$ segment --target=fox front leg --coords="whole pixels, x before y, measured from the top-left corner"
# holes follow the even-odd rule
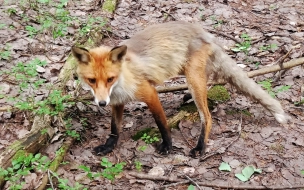
[[[116,145],[119,137],[119,130],[121,126],[122,122],[124,105],[114,105],[116,106],[112,106],[112,110],[111,129],[111,133],[105,144],[102,144],[94,148],[95,153],[98,155],[105,155],[108,153],[112,152]]]

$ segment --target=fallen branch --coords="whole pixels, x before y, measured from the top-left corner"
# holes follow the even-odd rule
[[[269,67],[265,67],[261,69],[257,70],[251,71],[247,73],[250,78],[261,75],[287,69],[304,64],[304,57],[301,58],[295,59],[294,59],[284,63],[280,66],[281,65],[274,65]],[[176,91],[187,90],[188,88],[187,84],[183,84],[181,85],[169,87],[157,87],[156,89],[158,93],[164,93]],[[218,81],[216,82],[208,82],[208,85],[221,84],[227,83],[224,81]]]
[[[4,168],[5,169],[11,165],[11,161],[15,159],[18,155],[22,154],[33,153],[33,154],[37,152],[43,147],[47,144],[47,139],[51,137],[52,137],[52,132],[49,133],[49,135],[46,133],[42,134],[41,131],[42,129],[46,129],[49,131],[53,131],[50,125],[51,121],[49,116],[36,116],[33,123],[32,128],[29,135],[23,138],[18,140],[4,150],[0,155],[0,168]],[[0,190],[4,184],[4,180],[1,176],[0,179]]]
[[[277,190],[284,189],[299,189],[304,188],[304,185],[299,185],[291,186],[293,185],[287,186],[262,186],[242,185],[232,185],[228,183],[225,185],[220,185],[217,183],[197,182],[196,183],[201,186],[218,188],[231,189],[250,189],[248,190],[255,189],[279,189]],[[141,179],[151,180],[158,181],[163,181],[172,182],[177,183],[175,182],[182,183],[189,183],[192,181],[188,180],[185,180],[179,179],[175,177],[158,176],[154,176],[142,173],[134,172],[129,172],[129,175]]]
[[[235,38],[234,37],[223,32],[218,31],[214,30],[208,29],[209,32],[218,34],[219,35],[229,38],[234,41],[240,44],[243,42],[239,39]]]
[[[17,140],[5,149],[0,155],[0,168],[5,169],[11,165],[12,160],[14,160],[18,155],[31,153],[34,154],[47,145],[48,139],[52,138],[54,133],[51,124],[51,116],[47,115],[38,115],[34,117],[34,121],[29,134],[25,137]],[[73,60],[70,57],[70,61],[67,62],[62,69],[59,75],[59,80],[60,82],[55,85],[53,89],[61,89],[65,87],[65,83],[69,78],[74,68]],[[0,177],[0,190],[5,183],[3,177]],[[42,133],[40,132],[45,129],[49,132],[47,133]]]
[[[46,189],[46,187],[49,181],[52,185],[52,182],[50,176],[50,172],[56,172],[61,162],[63,161],[64,157],[73,143],[75,139],[71,137],[67,137],[65,141],[61,147],[61,150],[57,156],[56,154],[56,157],[52,162],[49,168],[47,173],[45,173],[44,178],[43,176],[41,184],[37,190],[42,190]]]

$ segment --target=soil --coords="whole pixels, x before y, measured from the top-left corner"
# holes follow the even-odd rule
[[[185,181],[190,178],[195,182],[204,182],[206,186],[193,184],[196,189],[200,189],[254,188],[258,186],[299,189],[304,188],[304,106],[296,104],[303,99],[303,67],[299,66],[288,70],[279,76],[277,72],[253,78],[258,82],[268,79],[273,80],[271,89],[291,119],[288,124],[279,124],[269,112],[256,102],[245,96],[228,84],[224,85],[230,93],[230,100],[217,104],[211,110],[213,125],[205,157],[201,158],[192,158],[188,156],[190,150],[196,144],[200,129],[196,111],[188,114],[188,119],[183,119],[176,128],[172,128],[173,150],[169,155],[161,155],[156,152],[157,143],[147,144],[141,139],[135,141],[132,137],[142,130],[148,128],[157,128],[153,118],[146,105],[140,102],[130,102],[125,106],[123,123],[118,144],[113,152],[105,156],[100,156],[93,154],[93,148],[105,142],[110,132],[111,111],[110,107],[98,108],[91,100],[85,103],[78,101],[67,109],[65,119],[72,118],[72,127],[80,133],[80,139],[74,143],[64,160],[67,164],[60,166],[57,172],[61,178],[68,179],[71,186],[78,182],[90,189],[188,189],[189,183],[175,185],[171,182],[162,180],[141,179],[130,175],[130,172],[140,172],[158,176],[176,177]],[[116,46],[121,40],[130,38],[136,32],[152,24],[180,20],[199,23],[207,30],[215,35],[222,44],[228,54],[246,71],[250,71],[276,64],[281,60],[286,61],[304,56],[304,10],[303,1],[280,0],[223,0],[207,1],[178,0],[164,1],[140,0],[119,0],[113,14],[101,9],[102,1],[88,0],[85,1],[69,1],[63,6],[72,15],[84,20],[89,17],[101,17],[108,20],[101,30],[94,32],[95,46],[102,45]],[[78,26],[69,27],[65,36],[55,40],[47,33],[31,37],[26,29],[28,25],[36,26],[35,15],[29,8],[26,13],[29,19],[25,22],[22,13],[21,7],[13,2],[4,2],[0,1],[0,24],[6,24],[0,30],[0,54],[9,44],[10,58],[4,59],[1,53],[0,70],[9,70],[19,62],[25,63],[36,58],[48,61],[43,71],[39,72],[39,77],[47,80],[44,85],[55,84],[59,73],[70,52],[70,47],[76,43],[85,43],[90,36],[80,39],[75,38]],[[26,112],[16,110],[12,112],[0,111],[0,153],[16,140],[25,136],[30,130],[32,115]],[[78,166],[83,165],[91,168],[92,172],[100,172],[104,170],[100,163],[103,157],[114,163],[125,162],[124,171],[112,182],[100,176],[91,181]],[[188,90],[158,94],[168,118],[178,114],[181,106],[194,103],[191,100],[184,104],[183,99]],[[61,146],[65,134],[59,121],[54,118],[53,125],[57,131],[56,140],[50,140],[50,145],[41,152],[52,160],[55,156],[54,152]],[[0,93],[15,98],[19,93],[17,86],[7,75],[3,74],[0,77]],[[241,34],[246,34],[251,37],[251,46],[247,53],[231,51],[238,41],[242,41]],[[256,173],[246,182],[241,181],[234,175],[240,173],[247,165],[263,170],[260,174]],[[70,79],[65,86],[68,94],[80,93],[80,96],[91,93],[84,88],[78,93],[74,79]],[[186,81],[182,75],[164,82],[164,86],[183,85]],[[42,89],[27,92],[41,100],[47,97],[46,91]],[[25,189],[34,189],[40,180],[39,175],[27,183]],[[228,163],[231,168],[230,172],[218,170],[222,162]],[[0,98],[0,107],[15,105],[4,98]],[[10,16],[7,12],[11,8],[17,9],[17,13]],[[136,170],[135,162],[141,162],[141,171]],[[291,86],[288,90],[280,91],[281,86]],[[146,145],[145,151],[139,149]],[[5,189],[10,187],[6,184]]]

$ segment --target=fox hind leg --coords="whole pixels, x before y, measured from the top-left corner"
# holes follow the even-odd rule
[[[190,156],[195,157],[197,156],[197,153],[201,155],[204,154],[209,135],[212,125],[212,119],[208,108],[207,99],[207,76],[205,70],[206,65],[209,57],[208,53],[209,51],[208,45],[204,45],[201,49],[193,54],[187,64],[185,68],[185,73],[187,80],[189,90],[196,105],[198,109],[200,117],[201,123],[201,131],[196,147],[190,151]]]

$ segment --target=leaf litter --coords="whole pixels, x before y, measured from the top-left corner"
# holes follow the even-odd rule
[[[227,102],[216,105],[219,111],[213,113],[213,127],[210,138],[208,153],[212,153],[216,150],[227,145],[236,134],[234,127],[242,120],[242,130],[241,137],[235,142],[222,154],[217,154],[201,162],[187,156],[188,152],[196,142],[200,131],[198,123],[186,120],[181,122],[178,129],[173,129],[173,152],[167,156],[158,155],[155,151],[155,145],[147,145],[146,149],[142,151],[137,149],[146,144],[141,140],[133,141],[132,137],[137,131],[149,127],[157,127],[145,104],[134,102],[126,105],[121,139],[114,152],[104,156],[114,163],[127,161],[127,170],[113,185],[117,188],[137,189],[158,187],[162,186],[164,182],[147,180],[135,180],[128,177],[128,171],[135,170],[134,161],[139,160],[142,164],[142,172],[148,173],[153,168],[162,168],[155,174],[164,176],[173,175],[184,177],[181,173],[189,175],[197,181],[212,181],[221,184],[246,185],[274,185],[278,186],[299,185],[304,185],[304,177],[301,173],[304,169],[304,159],[303,106],[295,106],[294,103],[301,101],[301,92],[303,69],[299,66],[285,72],[274,85],[278,87],[282,85],[290,85],[291,89],[276,94],[286,111],[292,118],[292,124],[282,126],[275,122],[274,118],[264,109],[226,84],[231,94],[231,99]],[[113,15],[109,16],[94,5],[94,1],[70,2],[64,7],[74,16],[84,19],[89,16],[94,17],[108,17],[108,25],[111,29],[111,39],[106,43],[112,45],[118,44],[122,40],[131,36],[136,32],[151,24],[176,20],[185,20],[191,22],[200,22],[207,30],[220,31],[239,39],[243,33],[248,34],[254,40],[264,39],[256,43],[252,43],[248,54],[242,52],[234,53],[228,49],[235,47],[236,42],[219,34],[215,34],[226,47],[227,52],[240,64],[248,65],[246,71],[264,67],[277,61],[291,49],[291,54],[284,61],[303,56],[303,15],[301,14],[304,10],[301,1],[278,0],[256,1],[186,1],[179,0],[173,1],[136,1],[127,0],[119,2]],[[75,39],[64,37],[54,41],[47,41],[53,37],[46,32],[44,42],[41,37],[31,38],[23,25],[21,18],[15,17],[10,17],[4,12],[10,8],[18,9],[14,4],[3,5],[0,9],[1,24],[6,26],[0,29],[0,52],[9,51],[11,56],[10,60],[5,59],[5,54],[1,57],[0,66],[1,70],[10,69],[19,62],[27,63],[34,57],[47,61],[47,66],[37,68],[40,77],[46,78],[46,84],[56,82],[56,77],[63,65],[62,57],[67,57],[67,51]],[[110,129],[110,109],[99,110],[92,102],[88,105],[78,101],[71,111],[73,119],[74,129],[81,131],[81,140],[74,143],[65,159],[69,163],[59,168],[58,173],[61,177],[69,179],[69,184],[73,184],[77,181],[81,182],[92,189],[101,189],[112,186],[110,182],[101,178],[90,181],[77,166],[83,164],[91,167],[93,172],[97,172],[103,169],[100,165],[101,157],[92,154],[92,147],[105,142]],[[28,115],[19,112],[0,112],[0,152],[17,139],[23,136],[29,131]],[[180,105],[185,92],[173,92],[159,95],[161,101],[168,117],[176,114]],[[2,73],[0,77],[1,94],[15,96],[19,93],[12,82]],[[249,179],[249,172],[242,172],[242,166],[255,165],[262,170],[262,174],[256,174],[246,182],[242,182],[234,176],[238,172]],[[54,153],[61,145],[63,138],[59,130],[45,154],[54,157]],[[32,174],[26,177],[26,188],[38,182],[42,174]],[[228,162],[233,171],[229,173],[218,172],[218,168],[223,161]],[[268,78],[274,78],[274,74],[269,74],[256,77],[255,81],[262,81]],[[166,86],[185,83],[184,79],[167,81]],[[67,31],[74,36],[79,23],[75,23]],[[31,93],[40,95],[39,100],[43,99],[48,95],[37,90]],[[0,97],[0,106],[12,105]],[[75,86],[73,80],[69,88],[70,93],[75,93]],[[87,118],[87,124],[84,131],[80,119]],[[275,43],[277,48],[261,50],[261,47],[269,47]],[[170,189],[185,189],[185,184]],[[26,24],[35,26],[30,19]],[[247,110],[251,115],[244,114]],[[100,44],[105,40],[100,38]],[[14,26],[17,30],[8,27]]]

